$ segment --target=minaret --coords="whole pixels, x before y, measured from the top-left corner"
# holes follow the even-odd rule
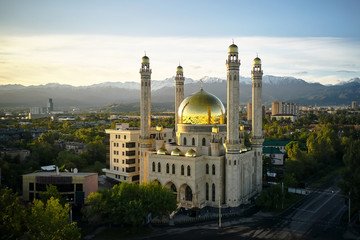
[[[228,59],[226,60],[227,72],[227,128],[226,151],[228,153],[236,153],[240,151],[239,144],[239,84],[239,71],[240,61],[238,58],[238,48],[235,44],[231,44],[228,49]]]
[[[152,145],[150,137],[151,117],[151,72],[149,58],[145,55],[142,60],[140,71],[141,77],[141,88],[140,111],[140,169],[140,182],[147,182],[148,170],[147,157],[146,151],[150,149]]]
[[[175,87],[175,132],[177,132],[177,125],[179,122],[178,109],[180,105],[184,98],[184,81],[185,79],[183,75],[183,70],[182,66],[179,65],[177,68],[175,79],[176,86]]]
[[[225,203],[230,207],[240,206],[241,202],[241,191],[242,191],[240,179],[241,175],[240,150],[239,131],[239,73],[240,61],[238,58],[238,48],[234,43],[228,47],[228,59],[226,60],[227,72],[227,138],[225,144],[226,151],[225,176],[226,187],[225,190]]]
[[[254,171],[255,176],[254,183],[257,190],[261,192],[262,182],[262,146],[264,139],[262,129],[262,80],[263,72],[261,68],[261,58],[256,57],[253,63],[253,67],[251,72],[252,76],[252,134],[251,138],[252,148],[255,153],[255,173]]]

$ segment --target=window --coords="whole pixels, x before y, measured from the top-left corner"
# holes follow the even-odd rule
[[[210,165],[206,164],[206,174],[209,174],[209,166]]]
[[[152,162],[152,171],[155,172],[155,162]]]
[[[29,190],[32,191],[34,190],[34,183],[29,183]]]
[[[204,137],[202,140],[202,146],[206,146],[206,139]]]
[[[124,135],[124,139],[126,139],[126,135]]]
[[[212,174],[215,175],[215,165],[213,163],[212,168]]]
[[[158,172],[161,172],[161,165],[159,161],[158,166]]]
[[[191,176],[191,170],[190,166],[187,166],[187,176]]]
[[[183,145],[187,145],[187,140],[185,136],[183,139]]]
[[[215,201],[215,185],[213,182],[212,187],[212,201]]]
[[[175,174],[175,166],[176,165],[172,164],[172,174]]]
[[[169,164],[167,162],[166,167],[166,173],[169,173]]]
[[[76,191],[83,191],[83,184],[76,184]]]
[[[192,145],[195,146],[195,138],[192,138]]]
[[[184,175],[184,167],[185,166],[181,165],[181,175]]]
[[[208,202],[209,198],[209,185],[210,184],[206,183],[206,199]]]

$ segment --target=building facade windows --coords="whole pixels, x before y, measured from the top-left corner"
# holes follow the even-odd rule
[[[175,164],[172,164],[172,174],[175,174]]]
[[[208,202],[209,198],[209,185],[207,182],[205,187],[206,189],[205,188],[206,192],[205,190],[206,195],[206,199]]]
[[[216,172],[215,171],[215,165],[213,163],[212,168],[212,173],[214,176]]]
[[[209,174],[209,164],[206,164],[206,174]]]
[[[152,171],[155,172],[155,162],[152,162]]]
[[[184,175],[184,167],[185,166],[181,165],[181,175]]]
[[[213,182],[212,187],[212,201],[215,202],[215,185]]]
[[[168,162],[166,165],[166,173],[170,174],[169,173],[169,167],[170,169],[169,164]]]
[[[189,166],[187,166],[187,176],[191,176],[191,167]]]

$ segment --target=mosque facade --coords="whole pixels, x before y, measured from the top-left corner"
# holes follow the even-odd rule
[[[251,148],[245,148],[244,140],[240,138],[239,105],[239,94],[240,60],[238,54],[238,47],[233,43],[228,49],[228,56],[226,60],[227,76],[227,104],[226,111],[222,102],[214,95],[202,89],[184,99],[184,81],[183,68],[179,65],[176,70],[175,85],[175,132],[173,139],[169,139],[170,130],[159,127],[155,129],[151,129],[151,75],[150,60],[148,56],[143,56],[140,70],[141,80],[141,91],[140,114],[141,121],[139,137],[137,141],[139,148],[139,167],[140,183],[155,181],[172,190],[177,197],[177,201],[185,208],[212,206],[235,207],[247,203],[262,190],[262,145],[263,141],[262,120],[262,104],[261,100],[263,72],[261,66],[261,60],[257,56],[254,60],[251,73],[252,77],[252,121]]]

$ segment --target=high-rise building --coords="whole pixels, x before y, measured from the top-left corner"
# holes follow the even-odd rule
[[[353,110],[357,110],[358,109],[358,105],[357,101],[352,101],[351,106],[351,107]]]
[[[47,107],[47,112],[50,113],[53,111],[54,111],[53,101],[51,97],[50,99],[49,97]]]
[[[299,106],[297,104],[289,102],[275,101],[273,102],[272,103],[272,116],[279,115],[294,115],[294,116],[298,115],[299,110]]]
[[[183,96],[183,68],[177,68],[175,95],[176,129],[174,139],[172,139],[173,129],[158,127],[150,129],[151,79],[150,59],[143,57],[141,65],[141,125],[139,130],[127,129],[126,140],[130,138],[135,150],[135,160],[140,161],[140,182],[144,183],[154,181],[172,190],[176,196],[179,203],[185,208],[212,206],[236,207],[247,202],[262,190],[262,144],[263,140],[262,127],[262,106],[261,102],[262,78],[261,60],[255,57],[252,72],[252,122],[253,126],[251,140],[251,147],[245,148],[239,137],[239,90],[240,60],[237,46],[233,44],[228,47],[228,56],[226,61],[227,71],[227,112],[222,102],[217,97],[201,88],[193,94],[182,100]],[[111,161],[115,161],[111,170],[117,180],[124,181],[124,177],[118,172],[125,171],[126,166],[122,167],[124,154],[124,164],[126,164],[126,150],[122,150],[126,145],[124,130],[106,130],[110,135],[110,155],[113,154]]]

